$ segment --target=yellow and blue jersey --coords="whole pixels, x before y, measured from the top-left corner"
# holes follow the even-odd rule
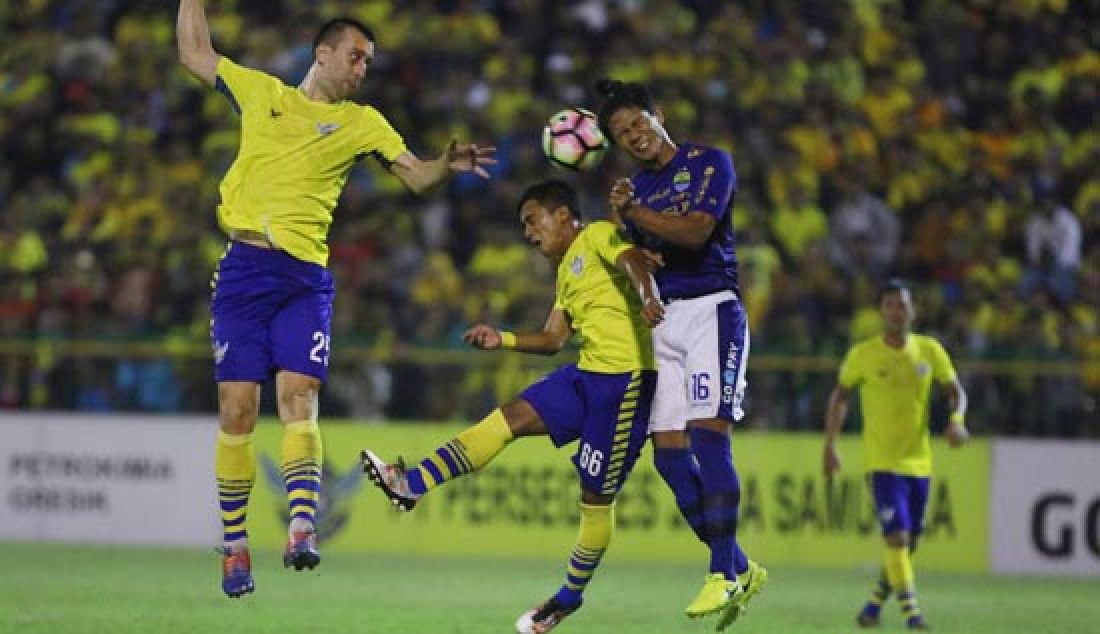
[[[928,421],[928,403],[932,381],[949,382],[956,380],[956,372],[948,355],[939,342],[928,336],[909,334],[902,349],[890,347],[880,335],[860,342],[850,349],[840,367],[839,385],[849,389],[858,388],[864,423],[863,436],[866,470],[871,471],[884,471],[913,476],[929,476],[931,471],[931,455]]]
[[[219,222],[225,231],[248,230],[265,234],[276,246],[301,260],[326,266],[328,257],[327,236],[333,213],[351,167],[363,157],[372,156],[390,164],[406,149],[402,138],[376,109],[349,101],[326,103],[308,99],[301,90],[287,86],[271,75],[241,66],[224,57],[218,62],[216,86],[241,116],[241,135],[238,156],[220,184]]]
[[[582,370],[604,373],[617,373],[655,368],[651,332],[641,315],[641,301],[627,276],[615,266],[616,259],[633,245],[623,239],[613,224],[606,221],[596,221],[584,228],[566,252],[557,270],[555,309],[562,309],[571,320],[571,326],[580,339],[580,358],[577,366]]]

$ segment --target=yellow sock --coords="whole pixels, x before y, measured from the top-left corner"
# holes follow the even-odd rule
[[[290,530],[312,530],[314,526],[318,500],[320,495],[321,468],[323,456],[320,432],[317,423],[313,421],[301,421],[285,424],[282,442],[282,457],[281,468],[286,487],[290,518]]]
[[[572,551],[567,570],[566,581],[559,593],[559,599],[564,598],[567,604],[574,604],[579,602],[581,594],[590,580],[610,542],[614,529],[614,505],[591,505],[580,503],[581,516],[577,541]]]
[[[514,437],[501,410],[497,408],[478,423],[468,428],[423,460],[409,472],[409,485],[413,493],[422,494],[446,481],[477,470],[489,463]]]
[[[915,577],[910,552],[907,547],[887,547],[885,559],[886,576],[890,586],[896,593],[904,615],[908,618],[919,617],[920,613],[915,588]]]
[[[226,547],[236,550],[247,547],[246,513],[250,493],[255,479],[256,463],[251,434],[235,435],[219,431],[216,443],[215,460],[215,473],[217,481],[220,511],[223,525],[223,540]]]

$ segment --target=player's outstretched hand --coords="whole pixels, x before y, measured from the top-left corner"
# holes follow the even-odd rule
[[[466,331],[463,336],[463,340],[469,344],[477,348],[487,350],[497,349],[501,347],[502,339],[498,330],[485,324],[477,324]]]
[[[610,192],[609,199],[610,210],[617,217],[621,217],[622,212],[630,205],[634,197],[635,190],[633,184],[629,179],[621,178],[616,181],[612,187]]]
[[[450,170],[458,172],[472,172],[485,179],[491,177],[485,167],[497,164],[495,157],[496,146],[480,146],[476,144],[460,144],[453,138],[445,151],[446,162]]]
[[[827,442],[824,447],[823,456],[823,468],[826,479],[831,479],[836,472],[840,470],[841,464],[839,456],[833,444]]]
[[[663,303],[657,297],[650,297],[645,300],[642,311],[642,315],[649,327],[653,328],[663,321],[665,312]]]
[[[949,423],[945,430],[945,435],[948,441],[949,446],[953,448],[957,448],[962,446],[968,442],[970,438],[970,434],[965,425],[957,423]]]

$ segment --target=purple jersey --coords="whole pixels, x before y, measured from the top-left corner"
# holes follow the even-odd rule
[[[700,211],[713,215],[717,222],[713,232],[702,246],[696,249],[681,247],[641,230],[630,221],[625,221],[633,242],[639,245],[662,254],[666,265],[654,274],[663,299],[691,298],[726,290],[739,291],[733,229],[731,217],[736,187],[736,175],[730,155],[719,149],[683,143],[669,163],[659,170],[642,170],[632,177],[636,198],[643,206],[663,214],[685,215],[690,211]]]

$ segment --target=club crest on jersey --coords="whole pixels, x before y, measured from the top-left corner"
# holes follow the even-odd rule
[[[578,255],[570,262],[570,269],[574,275],[578,275],[578,276],[582,273],[584,266],[584,259],[582,255]]]
[[[335,123],[317,123],[316,126],[318,133],[322,136],[326,136],[336,131],[340,126],[339,124]]]
[[[682,192],[688,189],[691,184],[691,176],[690,172],[686,167],[682,167],[679,171],[677,171],[673,178],[673,189],[678,192]]]
[[[923,377],[927,376],[930,370],[929,364],[925,362],[921,362],[917,364],[915,369],[918,376]]]

